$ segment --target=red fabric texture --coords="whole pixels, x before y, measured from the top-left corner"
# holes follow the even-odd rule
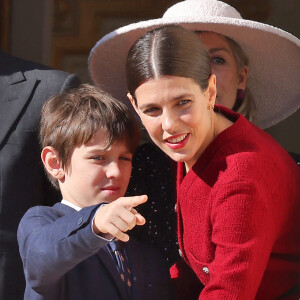
[[[178,163],[177,180],[177,193],[178,239],[183,257],[199,279],[198,285],[200,291],[202,284],[205,286],[199,295],[188,298],[184,297],[184,290],[188,289],[191,281],[194,282],[194,275],[179,263],[171,268],[170,272],[178,293],[178,299],[250,299],[275,299],[283,294],[299,281],[300,269],[299,259],[300,255],[300,241],[299,237],[300,223],[300,169],[286,151],[266,133],[248,121],[242,116],[219,106],[220,111],[231,119],[236,119],[235,123],[216,137],[189,172],[184,176],[184,163]],[[288,299],[298,299],[300,295],[294,295]]]

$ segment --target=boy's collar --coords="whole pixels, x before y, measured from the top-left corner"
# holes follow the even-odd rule
[[[63,199],[62,199],[61,203],[66,205],[76,210],[76,211],[80,211],[82,208],[78,206],[67,200]]]

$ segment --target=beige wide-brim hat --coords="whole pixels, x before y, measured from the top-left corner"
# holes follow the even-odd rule
[[[237,42],[243,49],[249,59],[249,71],[247,85],[254,97],[256,109],[253,113],[253,122],[261,128],[266,128],[286,118],[298,109],[300,105],[300,40],[291,34],[275,27],[254,21],[243,19],[236,9],[223,2],[215,0],[187,0],[175,4],[166,11],[162,18],[139,22],[119,28],[100,39],[92,49],[88,60],[90,77],[95,84],[125,103],[131,108],[131,104],[127,98],[126,75],[126,62],[128,51],[137,39],[148,31],[167,24],[178,24],[185,28],[196,31],[212,31],[229,37]]]

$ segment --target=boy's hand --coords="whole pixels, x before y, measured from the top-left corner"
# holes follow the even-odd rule
[[[129,236],[124,233],[133,228],[137,225],[144,225],[146,221],[144,217],[135,210],[134,207],[146,202],[148,198],[146,195],[141,195],[143,196],[122,197],[106,205],[103,205],[96,213],[94,220],[93,229],[95,233],[107,239],[110,239],[114,237],[126,243],[129,239]]]

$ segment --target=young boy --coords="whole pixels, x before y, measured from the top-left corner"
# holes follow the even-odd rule
[[[43,150],[41,154],[42,160],[51,182],[61,191],[63,200],[52,207],[38,206],[29,209],[22,219],[18,229],[18,239],[26,280],[25,299],[77,300],[102,299],[108,300],[127,299],[172,299],[172,291],[170,287],[169,273],[159,253],[153,249],[129,238],[127,232],[137,225],[144,225],[145,219],[133,208],[147,201],[147,196],[124,197],[131,174],[131,159],[139,140],[139,133],[136,121],[125,106],[98,89],[86,84],[64,94],[57,95],[47,100],[42,111],[40,139]]]

